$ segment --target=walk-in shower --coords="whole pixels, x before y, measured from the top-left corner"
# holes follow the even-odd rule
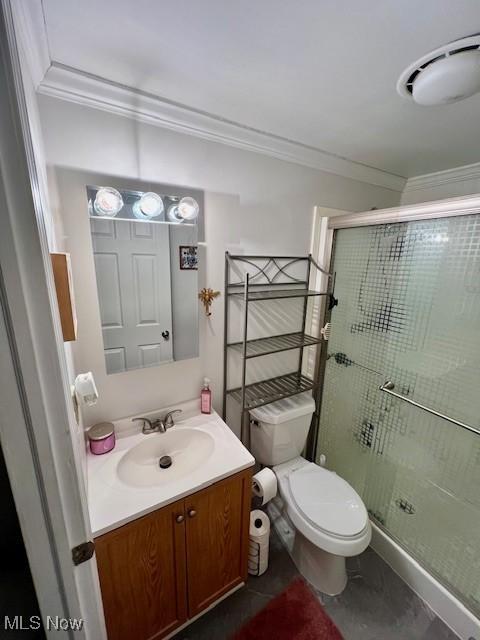
[[[360,493],[374,521],[475,614],[480,616],[480,214],[475,214],[341,228],[334,233],[331,267],[335,274],[335,295],[340,302],[331,312],[332,327],[326,362],[316,456],[326,455],[327,466],[342,475]]]

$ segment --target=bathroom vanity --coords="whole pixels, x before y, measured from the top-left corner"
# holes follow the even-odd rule
[[[109,640],[153,640],[167,637],[244,583],[247,571],[252,456],[217,414],[201,415],[198,400],[114,422],[117,446],[107,454],[87,456],[88,505],[94,540],[107,630]],[[160,384],[165,398],[170,371],[156,366],[199,357],[197,224],[203,220],[203,195],[202,191],[141,183],[125,185],[123,180],[108,179],[106,188],[103,176],[83,174],[76,179],[76,196],[84,211],[84,231],[90,234],[91,264],[97,287],[84,296],[79,308],[84,311],[98,295],[98,316],[103,348],[99,353],[100,339],[86,358],[107,387],[117,390],[118,403],[110,411],[131,411],[129,404],[121,404],[127,388],[133,394],[140,378],[143,392]],[[166,412],[178,409],[175,419],[164,424]],[[160,433],[141,427],[147,424],[161,425]],[[83,279],[77,288],[81,297],[85,292]],[[125,387],[127,371],[132,386]],[[141,378],[134,371],[145,368]],[[154,390],[147,406],[156,399]],[[82,254],[71,257],[81,261]]]
[[[122,424],[118,428],[117,448],[103,456],[88,456],[90,514],[95,537],[95,547],[108,636],[109,640],[143,640],[166,637],[243,584],[247,576],[247,566],[252,467],[254,459],[217,414],[203,416],[184,408],[186,418],[165,433],[145,434],[130,431],[129,421],[122,421],[129,432],[122,434]],[[163,453],[172,455],[173,463],[169,469],[157,469],[158,456]]]

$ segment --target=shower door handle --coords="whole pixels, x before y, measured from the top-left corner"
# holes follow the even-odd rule
[[[477,428],[462,422],[437,411],[419,403],[394,391],[395,385],[392,381],[388,380],[380,386],[379,389],[384,392],[408,403],[414,406],[460,427],[477,435],[480,435],[480,429]]]

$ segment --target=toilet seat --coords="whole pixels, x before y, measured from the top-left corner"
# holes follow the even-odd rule
[[[332,554],[346,557],[358,555],[364,551],[370,542],[371,536],[371,527],[367,512],[360,497],[348,483],[334,473],[324,469],[300,457],[272,468],[277,476],[280,496],[284,503],[287,513],[295,527],[312,543],[321,549]],[[337,526],[334,519],[330,519],[321,513],[328,508],[320,508],[320,503],[313,500],[309,501],[308,496],[319,495],[321,485],[332,488],[345,498],[355,498],[354,504],[360,504],[364,509],[359,508],[357,514],[358,518],[354,519],[355,525],[349,528],[340,517],[340,521],[344,526]],[[306,487],[303,500],[301,496],[302,486]],[[324,500],[332,495],[324,492]],[[295,474],[305,469],[295,480]],[[342,536],[342,531],[350,533]],[[348,513],[344,500],[345,513]]]
[[[364,531],[368,520],[368,514],[360,497],[352,487],[341,477],[313,463],[308,463],[290,472],[288,479],[291,494],[296,506],[300,512],[312,526],[329,535],[341,538],[349,538],[356,537]]]

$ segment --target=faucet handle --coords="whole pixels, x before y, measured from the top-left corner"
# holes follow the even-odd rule
[[[165,416],[163,420],[163,421],[165,428],[169,428],[174,426],[175,424],[174,420],[173,419],[173,415],[177,414],[182,413],[182,410],[176,409],[178,410],[173,410],[168,412]]]
[[[150,419],[146,417],[134,417],[136,418],[132,418],[132,422],[139,421],[143,422],[142,423],[142,433],[145,434],[151,433],[156,430],[155,427]]]

